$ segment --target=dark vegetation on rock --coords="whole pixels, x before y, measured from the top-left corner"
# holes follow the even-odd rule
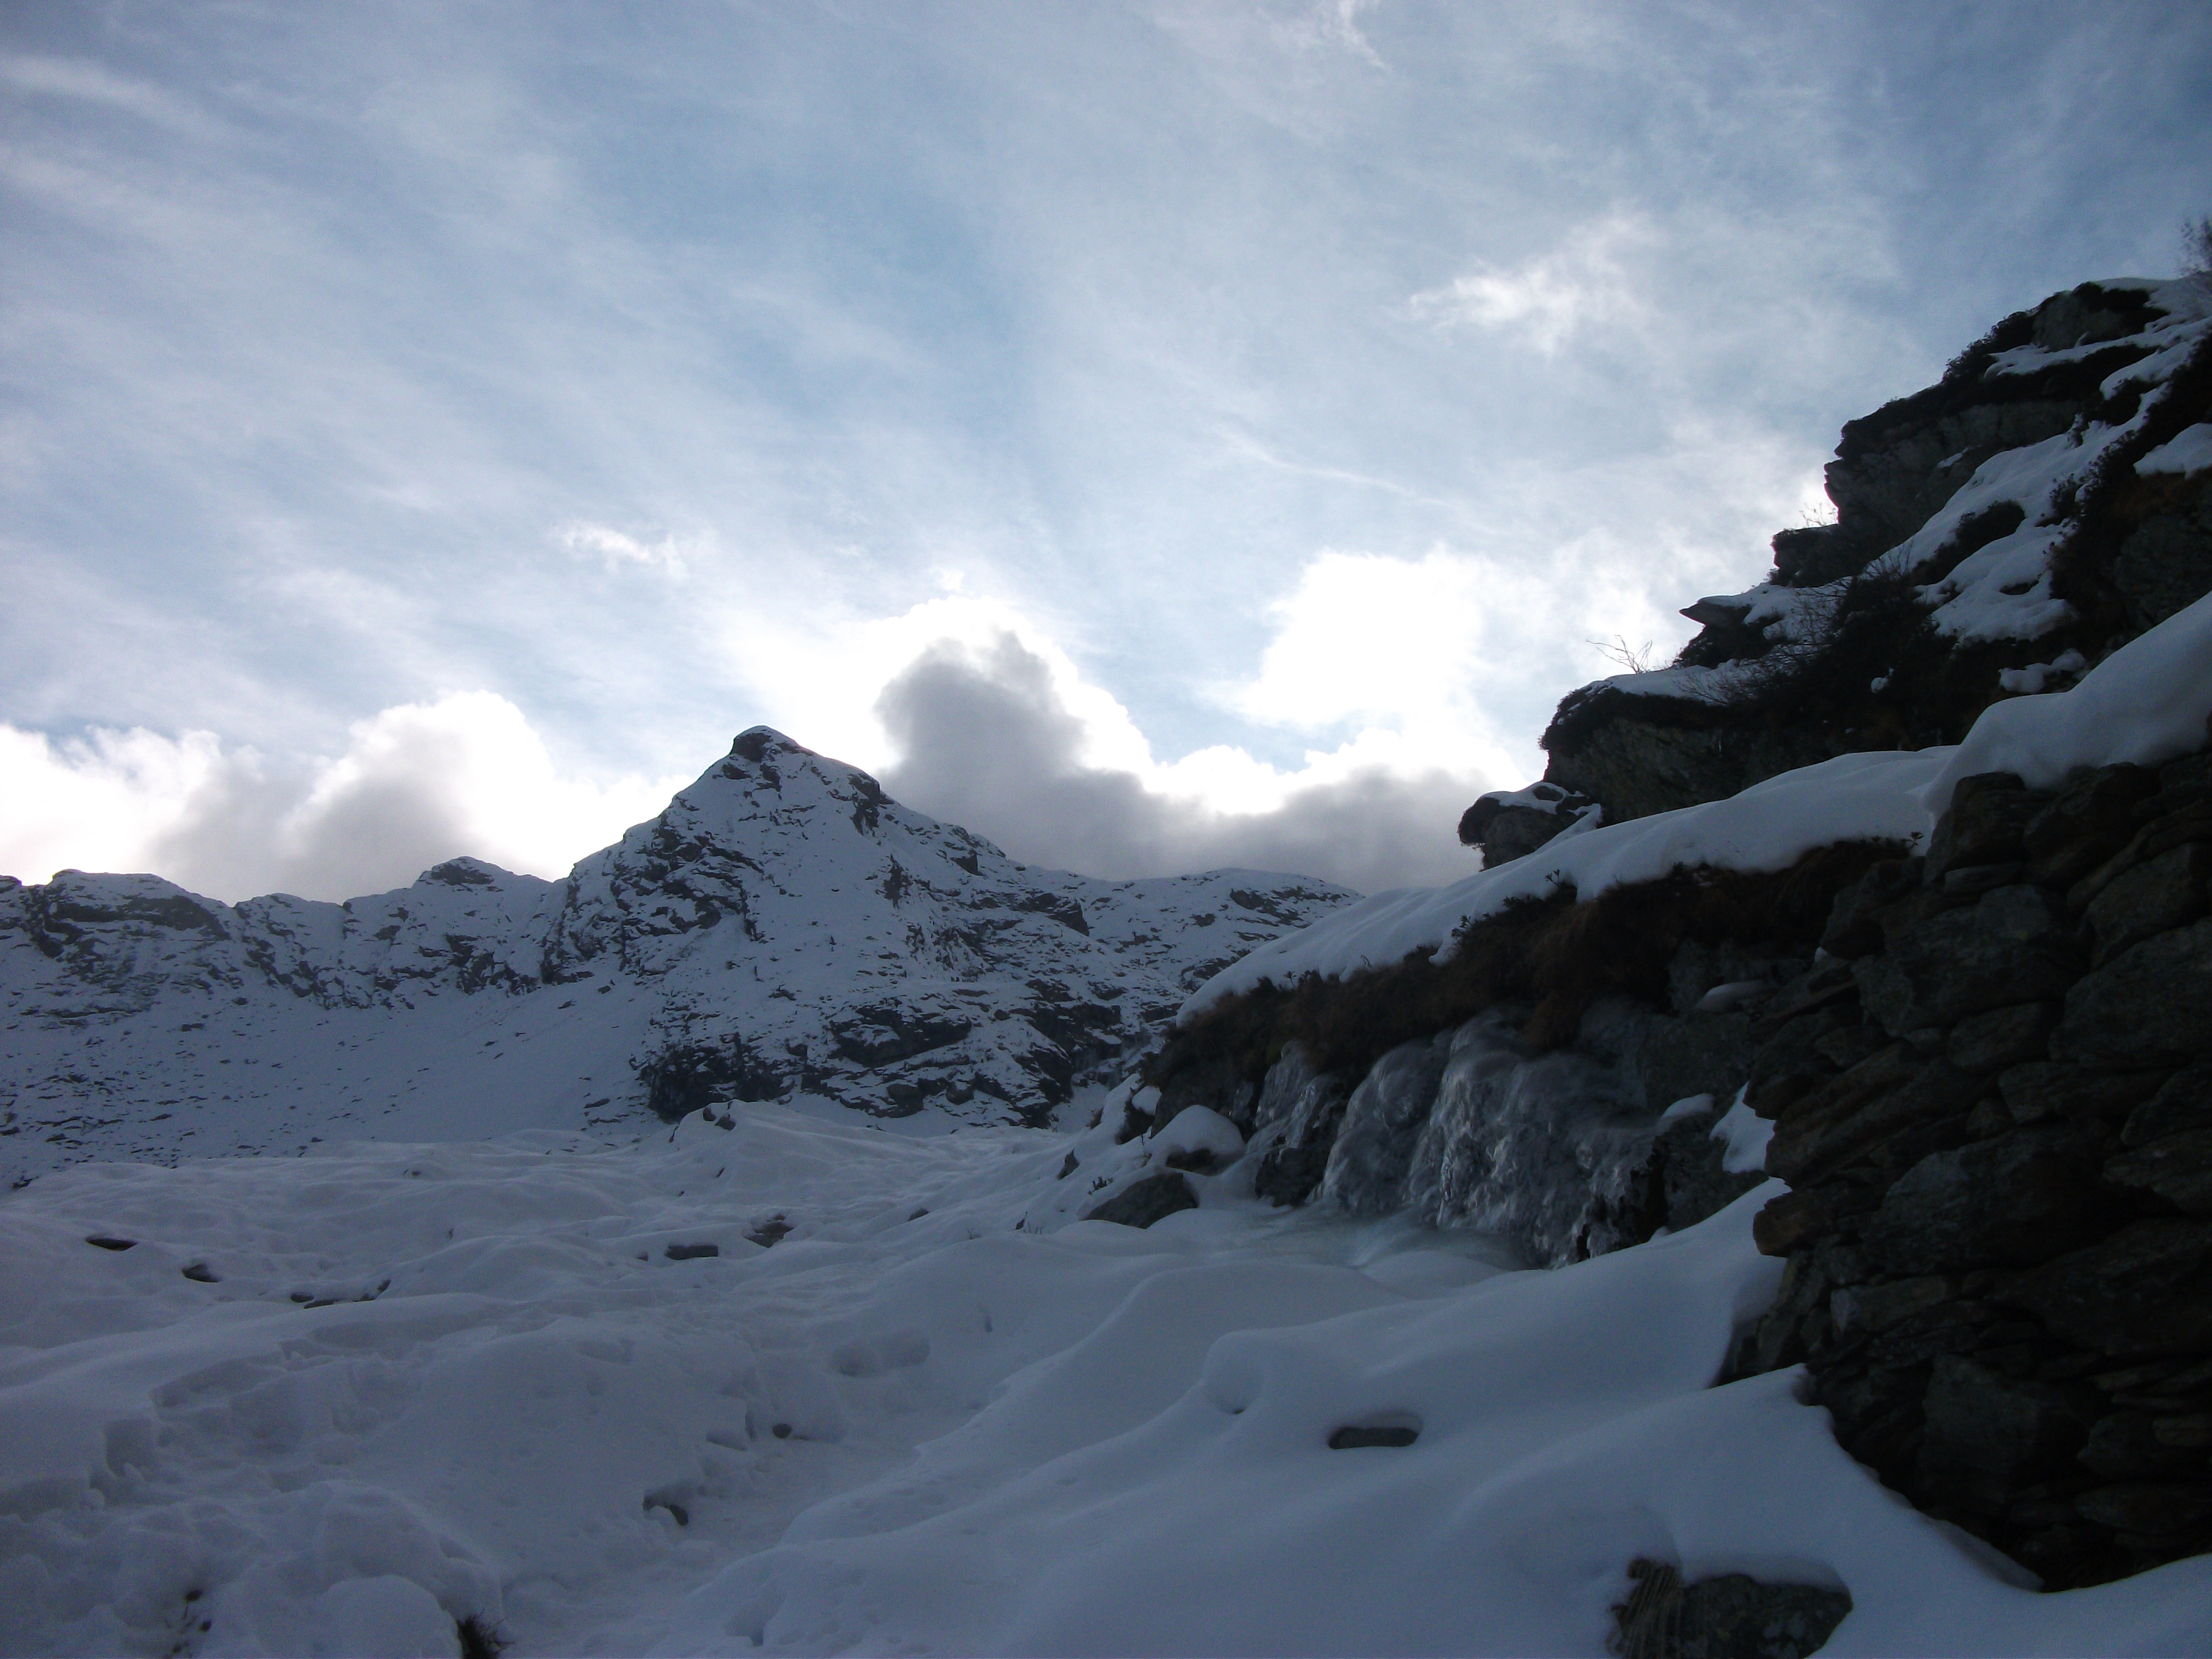
[[[460,1616],[456,1621],[456,1637],[462,1659],[497,1659],[511,1644],[495,1625],[474,1612]]]
[[[1288,990],[1268,983],[1222,1000],[1173,1031],[1146,1065],[1146,1080],[1161,1088],[1163,1123],[1187,1104],[1207,1103],[1247,1129],[1263,1078],[1294,1042],[1319,1072],[1363,1075],[1387,1050],[1462,1024],[1500,1004],[1528,1004],[1522,1036],[1540,1052],[1571,1043],[1590,1007],[1606,995],[1632,995],[1663,1008],[1674,991],[1674,964],[1686,945],[1714,948],[1757,943],[1771,955],[1793,951],[1810,957],[1837,894],[1878,862],[1903,854],[1899,842],[1842,842],[1818,849],[1786,871],[1771,873],[1709,868],[1679,872],[1658,881],[1613,888],[1585,902],[1567,885],[1543,899],[1518,902],[1462,929],[1445,961],[1423,951],[1395,964],[1335,979],[1310,975]]]

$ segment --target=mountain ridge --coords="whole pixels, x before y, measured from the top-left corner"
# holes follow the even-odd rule
[[[0,884],[0,1137],[11,1180],[73,1158],[296,1148],[331,1133],[501,1133],[504,1128],[640,1125],[736,1100],[812,1097],[885,1117],[1041,1123],[1160,1028],[1188,992],[1228,961],[1353,896],[1325,881],[1243,870],[1115,883],[1017,863],[985,839],[902,807],[867,773],[822,757],[769,727],[752,727],[660,813],[555,881],[509,872],[471,857],[444,860],[405,888],[334,903],[270,894],[227,906],[152,876],[60,872],[46,884]]]

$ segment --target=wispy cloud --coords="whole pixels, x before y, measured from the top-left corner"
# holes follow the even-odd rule
[[[1646,315],[1648,286],[1638,286],[1629,257],[1655,240],[1650,226],[1637,215],[1616,213],[1574,230],[1556,250],[1504,269],[1485,264],[1445,285],[1417,294],[1407,303],[1413,317],[1441,327],[1472,326],[1518,333],[1545,355],[1556,352],[1579,330]]]
[[[573,520],[555,532],[555,541],[574,555],[599,558],[608,569],[636,567],[657,570],[672,576],[683,576],[688,566],[676,538],[664,532],[648,541],[606,526]]]
[[[1340,50],[1379,70],[1388,67],[1358,26],[1361,14],[1376,10],[1379,0],[1312,0],[1304,9],[1271,20],[1276,37],[1297,50]]]
[[[0,52],[0,82],[21,95],[72,100],[101,106],[192,137],[204,138],[215,131],[214,125],[190,101],[142,80],[118,74],[92,59]]]

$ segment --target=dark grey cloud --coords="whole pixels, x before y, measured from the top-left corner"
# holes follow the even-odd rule
[[[336,790],[315,796],[303,775],[268,776],[235,764],[197,790],[183,818],[151,844],[149,861],[155,871],[193,890],[228,897],[275,891],[332,901],[408,884],[425,869],[461,854],[477,852],[463,805],[449,786],[428,772],[398,771],[354,779]]]
[[[1486,784],[1440,769],[1411,776],[1375,769],[1293,792],[1276,811],[1253,814],[1218,813],[1150,792],[1134,774],[1084,763],[1082,722],[1060,702],[1045,661],[1006,634],[980,655],[950,642],[929,650],[885,686],[875,708],[902,757],[881,781],[898,800],[987,836],[1018,859],[1108,878],[1157,876],[1235,866],[1320,876],[1364,891],[1450,881],[1480,867],[1455,836],[1458,815]]]

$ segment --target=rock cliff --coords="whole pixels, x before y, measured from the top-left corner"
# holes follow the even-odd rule
[[[1912,1502],[2008,1552],[2053,1587],[2101,1582],[2212,1547],[2212,761],[2205,717],[2212,698],[2212,295],[2187,284],[2091,283],[2002,323],[1932,388],[1849,426],[1828,479],[1838,523],[1777,537],[1773,576],[1748,592],[1689,607],[1706,628],[1672,669],[1586,687],[1561,705],[1545,781],[1476,803],[1462,828],[1491,867],[1449,890],[1370,901],[1250,958],[1196,997],[1129,1100],[1123,1133],[1155,1135],[1194,1105],[1222,1114],[1249,1139],[1256,1190],[1278,1200],[1506,1234],[1537,1262],[1564,1263],[1693,1224],[1770,1180],[1757,1238],[1788,1267],[1774,1309],[1741,1331],[1722,1381],[1802,1364],[1844,1447]]]
[[[2047,793],[2003,773],[1966,779],[1924,857],[1878,865],[1838,898],[1823,941],[1828,957],[1751,1062],[1747,1103],[1775,1126],[1765,1169],[1791,1183],[1757,1218],[1760,1248],[1790,1264],[1777,1307],[1743,1340],[1735,1368],[1744,1373],[1807,1362],[1844,1446],[1921,1506],[1987,1537],[2057,1584],[2094,1582],[2212,1547],[2212,938],[2205,882],[2212,860],[2212,756],[2201,754],[2160,769],[2100,768]]]
[[[1542,739],[1550,761],[1540,788],[1596,804],[1613,823],[1733,794],[1752,782],[1844,752],[1955,742],[1994,700],[2068,685],[2113,650],[2212,587],[2212,496],[2199,429],[2212,414],[2212,289],[2190,280],[2089,283],[2008,318],[1953,360],[1940,383],[1847,423],[1825,477],[1836,520],[1777,533],[1769,575],[1745,592],[1699,599],[1682,613],[1703,626],[1670,668],[1601,680],[1565,697]],[[1572,819],[1532,817],[1526,790],[1484,798],[1462,823],[1461,837],[1497,862],[1522,855]]]

